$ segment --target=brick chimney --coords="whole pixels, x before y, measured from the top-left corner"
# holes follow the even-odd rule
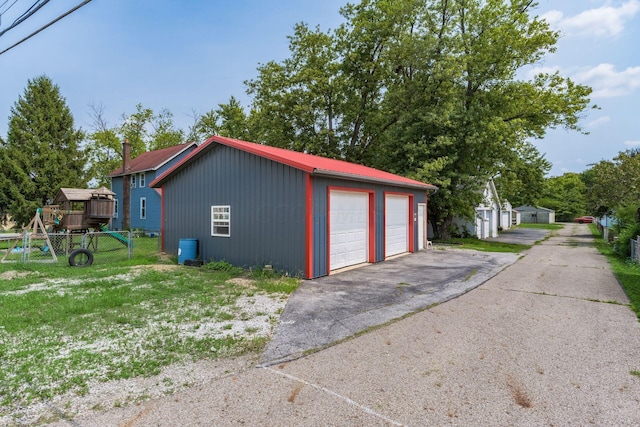
[[[130,144],[129,142],[126,138],[125,140],[122,145],[123,145],[123,173],[126,173],[129,169],[130,171],[130,160],[131,162],[130,153]]]
[[[122,227],[124,231],[130,229],[130,199],[131,201],[130,192],[131,192],[130,181],[131,175],[129,175],[131,158],[130,157],[130,146],[129,141],[125,139],[123,143],[123,170],[122,183],[123,187],[122,196]]]

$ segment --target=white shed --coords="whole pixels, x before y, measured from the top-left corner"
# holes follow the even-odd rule
[[[501,222],[501,203],[493,180],[489,180],[483,190],[483,197],[481,203],[475,207],[475,219],[472,221],[458,217],[454,218],[454,222],[460,229],[473,236],[483,239],[498,237],[498,233]]]

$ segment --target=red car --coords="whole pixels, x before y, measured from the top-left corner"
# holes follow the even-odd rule
[[[586,223],[590,223],[594,222],[595,218],[591,216],[584,216],[576,218],[572,221],[576,222],[580,224]]]

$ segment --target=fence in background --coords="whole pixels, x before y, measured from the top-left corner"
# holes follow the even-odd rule
[[[92,252],[95,264],[112,262],[131,258],[133,253],[133,234],[128,231],[108,231],[106,232],[68,233],[50,233],[46,235],[39,233],[23,233],[8,243],[6,251],[10,249],[15,242],[16,245],[6,257],[4,262],[54,262],[53,250],[58,262],[67,262],[69,255],[76,249],[87,249]],[[6,256],[3,251],[2,257]]]
[[[631,257],[630,255],[631,260],[635,261],[636,262],[640,262],[640,250],[639,246],[640,244],[640,236],[637,236],[637,239],[631,239],[630,243],[631,251]]]

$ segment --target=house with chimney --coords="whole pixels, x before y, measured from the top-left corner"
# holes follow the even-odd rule
[[[111,230],[140,230],[150,234],[160,233],[161,225],[161,196],[158,189],[151,188],[148,184],[181,160],[197,147],[197,143],[192,142],[143,153],[131,160],[130,155],[130,145],[126,140],[123,144],[123,165],[108,175],[111,180],[111,190],[115,193],[114,200],[114,210],[111,225]]]

